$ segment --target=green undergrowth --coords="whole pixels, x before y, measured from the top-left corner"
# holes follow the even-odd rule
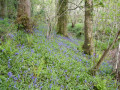
[[[72,24],[68,24],[68,31],[74,34],[76,34],[74,35],[78,38],[81,38],[82,35],[84,35],[84,24],[82,23],[77,23],[77,25],[76,23],[74,27],[72,27]]]
[[[78,46],[80,46],[82,42],[74,38],[66,38],[59,35],[54,35],[54,36],[51,40],[46,39],[45,30],[46,32],[45,26],[41,26],[32,34],[28,34],[22,31],[19,31],[11,35],[14,36],[10,38],[6,37],[6,41],[2,42],[1,40],[0,51],[0,90],[52,90],[113,90],[117,89],[117,84],[115,80],[113,80],[113,76],[110,75],[112,68],[107,62],[104,62],[98,71],[96,76],[93,76],[89,75],[89,70],[93,67],[94,55],[90,56],[84,55],[80,47],[78,50]],[[100,58],[98,54],[96,59]],[[98,89],[93,89],[96,88]]]

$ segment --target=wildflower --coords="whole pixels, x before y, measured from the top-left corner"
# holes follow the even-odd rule
[[[31,49],[31,53],[34,53],[34,49]]]
[[[64,88],[63,84],[62,86],[61,84],[61,88]]]
[[[17,77],[14,77],[14,80],[18,80]]]
[[[18,78],[20,78],[20,75],[18,73]]]
[[[52,88],[52,84],[51,83],[49,87]]]
[[[11,68],[10,64],[8,62],[8,68]]]
[[[87,80],[85,80],[85,83],[87,83]]]
[[[15,53],[15,55],[18,55],[20,53]]]
[[[37,79],[36,77],[35,80],[34,79],[33,83],[36,83]]]
[[[12,37],[13,39],[14,35],[10,33],[8,35],[11,39]]]
[[[4,49],[1,51],[4,52],[6,50]]]
[[[44,87],[42,85],[40,88],[40,90]]]
[[[31,86],[32,85],[29,85],[29,89]]]
[[[28,71],[30,71],[30,68],[28,68]]]
[[[12,60],[13,59],[9,59],[8,61]]]
[[[34,79],[34,75],[31,79],[33,80]]]
[[[16,88],[16,84],[15,83],[14,88]]]
[[[14,76],[12,74],[12,72],[8,72],[8,76],[10,77]]]
[[[35,85],[36,89],[38,86],[36,83]]]
[[[80,76],[77,76],[78,79]]]

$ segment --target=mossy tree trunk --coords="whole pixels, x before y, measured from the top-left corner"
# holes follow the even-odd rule
[[[11,19],[16,19],[17,13],[16,14],[18,5],[18,0],[7,0],[7,17]]]
[[[0,0],[0,16],[1,18],[5,18],[7,15],[7,1],[5,0]]]
[[[17,0],[19,1],[18,4],[18,11],[16,23],[18,23],[18,30],[24,29],[26,32],[32,33],[32,29],[31,20],[30,21],[31,17],[30,19],[31,15],[31,4],[30,0]]]
[[[68,16],[68,11],[67,13],[68,7],[68,0],[59,0],[58,3],[57,9],[58,7],[57,11],[58,19],[57,26],[58,34],[61,34],[65,36],[68,36],[67,32],[67,28]]]
[[[83,48],[85,54],[92,55],[93,53],[93,48],[94,48],[93,44],[94,46],[93,41],[92,31],[93,29],[93,0],[85,0],[85,22],[84,20],[85,27],[84,25],[85,29],[84,31],[85,35],[85,39],[84,43]]]

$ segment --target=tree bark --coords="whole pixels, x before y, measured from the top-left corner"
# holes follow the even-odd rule
[[[30,21],[31,13],[31,4],[30,0],[19,0],[18,4],[18,8],[17,21],[15,21],[19,24],[18,29],[21,30],[19,29],[24,29],[26,31],[30,33],[32,32],[31,19]]]
[[[59,0],[58,3],[57,9],[58,7],[57,11],[58,10],[57,16],[58,14],[58,19],[57,26],[58,34],[61,34],[65,36],[68,36],[67,31],[67,27],[68,17],[67,13],[68,15],[67,9],[68,11],[68,0]]]
[[[96,75],[96,72],[99,68],[101,64],[104,60],[104,59],[109,51],[113,46],[116,42],[117,40],[118,42],[118,38],[120,34],[120,30],[119,30],[116,36],[116,37],[111,45],[109,45],[107,49],[105,51],[96,65],[92,70],[92,72],[91,70],[92,75]]]
[[[5,18],[7,15],[7,4],[6,0],[0,0],[0,16],[1,18]]]
[[[92,34],[93,26],[93,0],[85,0],[85,22],[84,20],[85,27],[84,25],[85,30],[84,31],[85,35],[85,39],[84,43],[83,48],[85,54],[92,55],[93,53],[93,47],[94,49],[93,42],[93,38]]]

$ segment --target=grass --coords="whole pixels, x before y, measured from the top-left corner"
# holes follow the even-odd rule
[[[80,41],[75,38],[66,38],[59,35],[54,35],[53,39],[49,40],[45,38],[46,34],[45,34],[47,29],[43,26],[39,26],[39,28],[38,29],[34,31],[33,36],[32,34],[28,34],[23,31],[15,31],[15,30],[11,32],[12,37],[11,38],[7,37],[6,38],[4,42],[1,41],[0,50],[0,90],[51,90],[82,90],[92,90],[96,88],[98,89],[96,90],[113,90],[117,89],[117,84],[115,80],[114,81],[113,76],[110,75],[112,68],[107,62],[104,62],[98,71],[96,76],[93,76],[89,75],[89,70],[93,67],[94,55],[90,56],[84,55],[81,49],[81,44],[84,41]],[[97,60],[99,57],[98,55]],[[80,47],[79,49],[77,48]]]

